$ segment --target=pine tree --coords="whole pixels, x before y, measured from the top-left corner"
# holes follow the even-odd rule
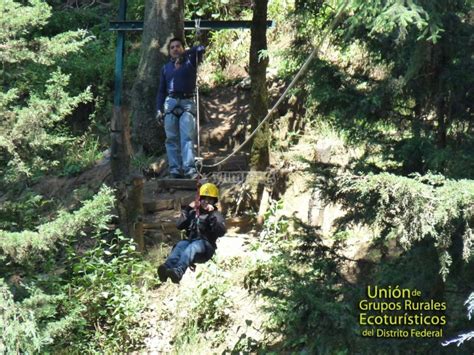
[[[1,158],[0,169],[3,182],[14,182],[45,171],[58,164],[62,145],[70,138],[62,125],[63,121],[79,104],[92,100],[92,95],[88,89],[76,96],[71,96],[67,91],[69,76],[62,72],[59,62],[69,54],[79,51],[81,47],[91,39],[84,30],[65,32],[50,38],[38,36],[37,32],[46,24],[51,14],[51,8],[43,1],[33,0],[27,5],[10,0],[0,2],[0,59],[2,63],[0,70],[0,79],[2,86],[0,93],[0,154]]]

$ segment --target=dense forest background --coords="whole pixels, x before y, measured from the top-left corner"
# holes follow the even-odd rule
[[[252,228],[252,249],[264,252],[268,257],[243,263],[241,288],[266,302],[261,311],[268,317],[260,329],[266,336],[257,340],[245,332],[229,350],[319,353],[387,352],[473,352],[470,315],[474,310],[472,255],[474,244],[474,123],[472,112],[474,77],[474,40],[472,3],[467,0],[432,1],[268,0],[268,16],[277,24],[267,32],[268,50],[258,52],[260,60],[268,60],[267,87],[288,85],[338,13],[341,20],[327,35],[316,58],[285,101],[281,120],[275,118],[266,129],[270,134],[264,143],[272,158],[266,163],[278,170],[299,170],[307,178],[303,182],[319,193],[322,201],[340,205],[343,211],[328,234],[303,222],[285,210],[284,202],[273,196],[263,224]],[[0,353],[90,352],[109,353],[144,349],[150,291],[160,286],[155,274],[159,257],[137,253],[133,239],[110,226],[116,224],[115,196],[110,184],[78,185],[55,198],[46,198],[38,191],[52,189],[59,178],[74,181],[99,163],[107,163],[113,98],[116,33],[108,30],[109,21],[117,19],[119,0],[27,1],[2,0],[0,4],[0,120]],[[448,322],[442,338],[378,339],[360,337],[358,301],[364,297],[368,285],[392,286],[420,290],[426,300],[446,301]],[[179,325],[172,351],[216,348],[230,327],[229,281],[220,276],[210,279],[202,277],[194,300],[188,304],[190,318]],[[201,75],[203,95],[244,82],[249,73],[250,32],[240,30],[206,31],[201,39],[208,47]],[[246,0],[185,0],[185,19],[251,19],[254,7]],[[129,109],[140,56],[141,32],[128,32],[126,38],[123,106]],[[311,159],[307,152],[329,138],[344,147],[325,161]],[[142,173],[162,152],[136,152],[132,158],[132,170]],[[129,0],[127,19],[143,20],[145,1]],[[354,264],[344,253],[354,241],[365,244],[365,254]],[[230,273],[229,262],[212,266]],[[195,33],[185,32],[189,45],[196,40]],[[455,338],[460,347],[440,343]],[[271,103],[281,91],[269,91]]]

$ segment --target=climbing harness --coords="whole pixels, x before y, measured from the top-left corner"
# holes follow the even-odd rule
[[[328,35],[333,29],[339,21],[341,16],[343,12],[347,6],[349,1],[346,0],[341,6],[336,16],[331,23],[329,27],[321,38],[317,45],[314,48],[312,52],[300,69],[278,100],[264,118],[246,140],[241,144],[231,153],[228,156],[214,164],[203,164],[202,167],[211,168],[215,168],[222,164],[228,160],[238,152],[254,137],[257,132],[263,125],[272,115],[274,113],[288,93],[293,87],[300,78],[308,69],[311,62],[318,52],[322,44],[326,39]]]
[[[198,219],[200,213],[199,209],[200,197],[200,190],[201,184],[200,179],[202,166],[202,162],[203,158],[198,157],[196,158],[195,159],[195,164],[197,172],[196,181],[196,191],[194,208],[195,210],[196,216]]]
[[[180,118],[183,113],[187,111],[189,112],[189,110],[184,110],[182,107],[178,106],[177,106],[170,112],[174,115],[179,118]]]

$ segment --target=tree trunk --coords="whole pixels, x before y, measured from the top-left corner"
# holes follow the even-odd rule
[[[171,38],[176,37],[184,38],[184,0],[146,0],[144,26],[142,38],[141,57],[134,85],[132,91],[132,99],[131,103],[133,132],[132,141],[135,152],[144,151],[148,153],[158,153],[164,150],[164,129],[159,129],[155,121],[156,111],[156,96],[159,85],[161,69],[168,59],[168,43]]]
[[[138,251],[144,252],[144,241],[142,223],[143,217],[143,182],[144,180],[142,176],[130,176],[131,147],[130,138],[130,127],[128,114],[116,106],[114,110],[111,125],[111,167],[114,184],[116,191],[116,199],[119,221],[119,227],[125,236],[132,237],[137,246]]]
[[[269,59],[265,52],[267,48],[266,30],[267,10],[268,0],[254,0],[253,5],[253,15],[251,29],[251,38],[249,71],[251,79],[251,92],[250,109],[251,116],[250,118],[252,132],[266,115],[268,111],[268,94],[266,82],[266,70],[268,65]],[[251,160],[250,164],[253,170],[265,170],[269,163],[269,140],[270,136],[268,123],[264,125],[255,136],[252,143]]]
[[[440,149],[445,149],[447,144],[447,125],[445,111],[445,107],[446,105],[444,97],[438,100],[441,101],[437,103],[436,108],[436,113],[438,122],[437,139],[437,147]]]

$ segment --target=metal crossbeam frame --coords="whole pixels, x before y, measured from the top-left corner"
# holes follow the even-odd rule
[[[222,21],[206,20],[200,20],[200,29],[205,30],[212,30],[235,29],[251,29],[251,21],[237,20]],[[143,31],[143,21],[111,21],[110,23],[109,30],[114,31]],[[184,21],[184,30],[195,30],[195,21]],[[267,21],[267,27],[270,28],[274,26],[274,21]]]
[[[143,21],[126,21],[127,0],[120,0],[118,21],[111,21],[110,23],[109,30],[118,32],[115,56],[115,69],[114,73],[115,77],[114,94],[114,106],[118,108],[121,106],[122,97],[123,75],[123,71],[125,47],[125,33],[128,31],[143,31]],[[224,21],[202,20],[201,19],[199,27],[203,30],[243,29],[250,29],[251,25],[251,21]],[[195,21],[185,21],[184,26],[184,30],[191,30],[195,29]],[[267,21],[267,27],[274,27],[274,22],[272,21]]]

